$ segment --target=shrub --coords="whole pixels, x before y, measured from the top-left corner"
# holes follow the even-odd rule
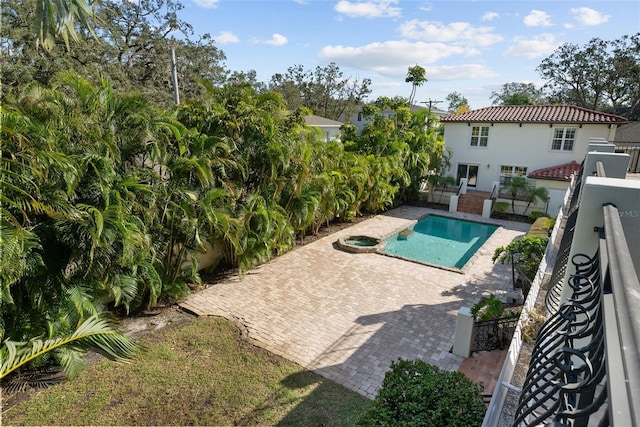
[[[494,211],[501,214],[505,213],[509,205],[507,202],[497,202],[495,203],[494,204]]]
[[[411,361],[399,359],[392,363],[390,371],[386,373],[380,390],[374,401],[363,414],[358,422],[358,426],[443,426],[459,427],[481,426],[486,409],[482,399],[482,388],[459,372],[446,371],[420,360]]]
[[[503,264],[507,264],[513,262],[526,277],[532,282],[545,252],[548,241],[547,237],[542,238],[525,236],[521,238],[516,239],[504,247],[500,247],[496,249],[492,258],[493,262],[497,261]]]
[[[533,211],[527,216],[533,221],[534,221],[541,217],[550,218],[550,214],[549,216],[546,212],[538,211]]]
[[[493,294],[491,294],[490,297],[484,299],[471,307],[471,312],[474,317],[475,321],[483,321],[500,318],[503,312],[503,305],[502,301]]]

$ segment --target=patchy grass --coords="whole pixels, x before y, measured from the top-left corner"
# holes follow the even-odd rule
[[[119,365],[103,360],[82,371],[78,376],[41,392],[4,413],[1,422],[6,425],[273,425],[310,426],[317,425],[346,426],[354,425],[357,419],[370,403],[368,399],[333,382],[324,379],[292,363],[243,341],[236,327],[223,319],[211,318],[198,318],[184,325],[168,328],[145,339],[146,351],[130,364]]]
[[[537,238],[549,237],[555,223],[555,218],[540,217],[535,220],[526,236],[533,237],[539,237]]]

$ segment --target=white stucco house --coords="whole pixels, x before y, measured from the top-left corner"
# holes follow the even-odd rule
[[[503,182],[513,176],[529,176],[532,172],[565,165],[581,161],[587,155],[589,139],[614,140],[617,127],[628,121],[624,117],[569,105],[528,105],[524,106],[494,106],[446,116],[442,118],[446,146],[452,150],[451,167],[447,174],[455,177],[457,182],[467,177],[469,189],[490,192],[495,181]],[[544,174],[538,178],[544,182]]]
[[[326,142],[333,140],[340,140],[340,128],[343,124],[343,122],[337,121],[314,115],[309,115],[305,117],[305,123],[309,126],[316,127],[321,131]]]
[[[362,130],[369,122],[362,112],[362,104],[356,107],[354,114],[350,117],[348,117],[343,114],[340,116],[340,120],[347,121],[354,125],[358,128],[358,134],[361,134]],[[431,110],[431,114],[436,116],[440,118],[446,116],[450,114],[449,112],[432,107]],[[414,112],[422,110],[427,110],[428,108],[423,106],[415,105],[411,105],[411,111]],[[393,118],[395,113],[390,110],[385,110],[381,112],[383,116],[389,118]]]

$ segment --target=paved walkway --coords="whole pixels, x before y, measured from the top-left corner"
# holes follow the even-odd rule
[[[399,358],[410,359],[418,358],[447,370],[458,370],[463,359],[449,352],[452,347],[457,311],[462,306],[470,306],[489,293],[501,294],[511,286],[511,271],[507,266],[492,264],[491,257],[495,248],[505,245],[529,229],[528,224],[499,221],[490,221],[502,225],[464,268],[464,274],[431,267],[377,254],[350,254],[335,248],[334,243],[340,236],[361,235],[383,238],[394,234],[428,213],[450,215],[445,212],[415,207],[402,207],[377,216],[292,251],[250,271],[242,278],[231,278],[190,296],[180,306],[198,315],[219,315],[239,323],[251,341],[261,347],[299,364],[370,398],[374,397],[391,362]],[[453,214],[460,218],[481,218],[466,214]]]

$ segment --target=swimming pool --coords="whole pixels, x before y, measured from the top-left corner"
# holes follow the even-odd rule
[[[429,215],[418,222],[408,229],[386,239],[383,253],[414,261],[455,269],[462,268],[498,227],[493,225],[433,215]]]

